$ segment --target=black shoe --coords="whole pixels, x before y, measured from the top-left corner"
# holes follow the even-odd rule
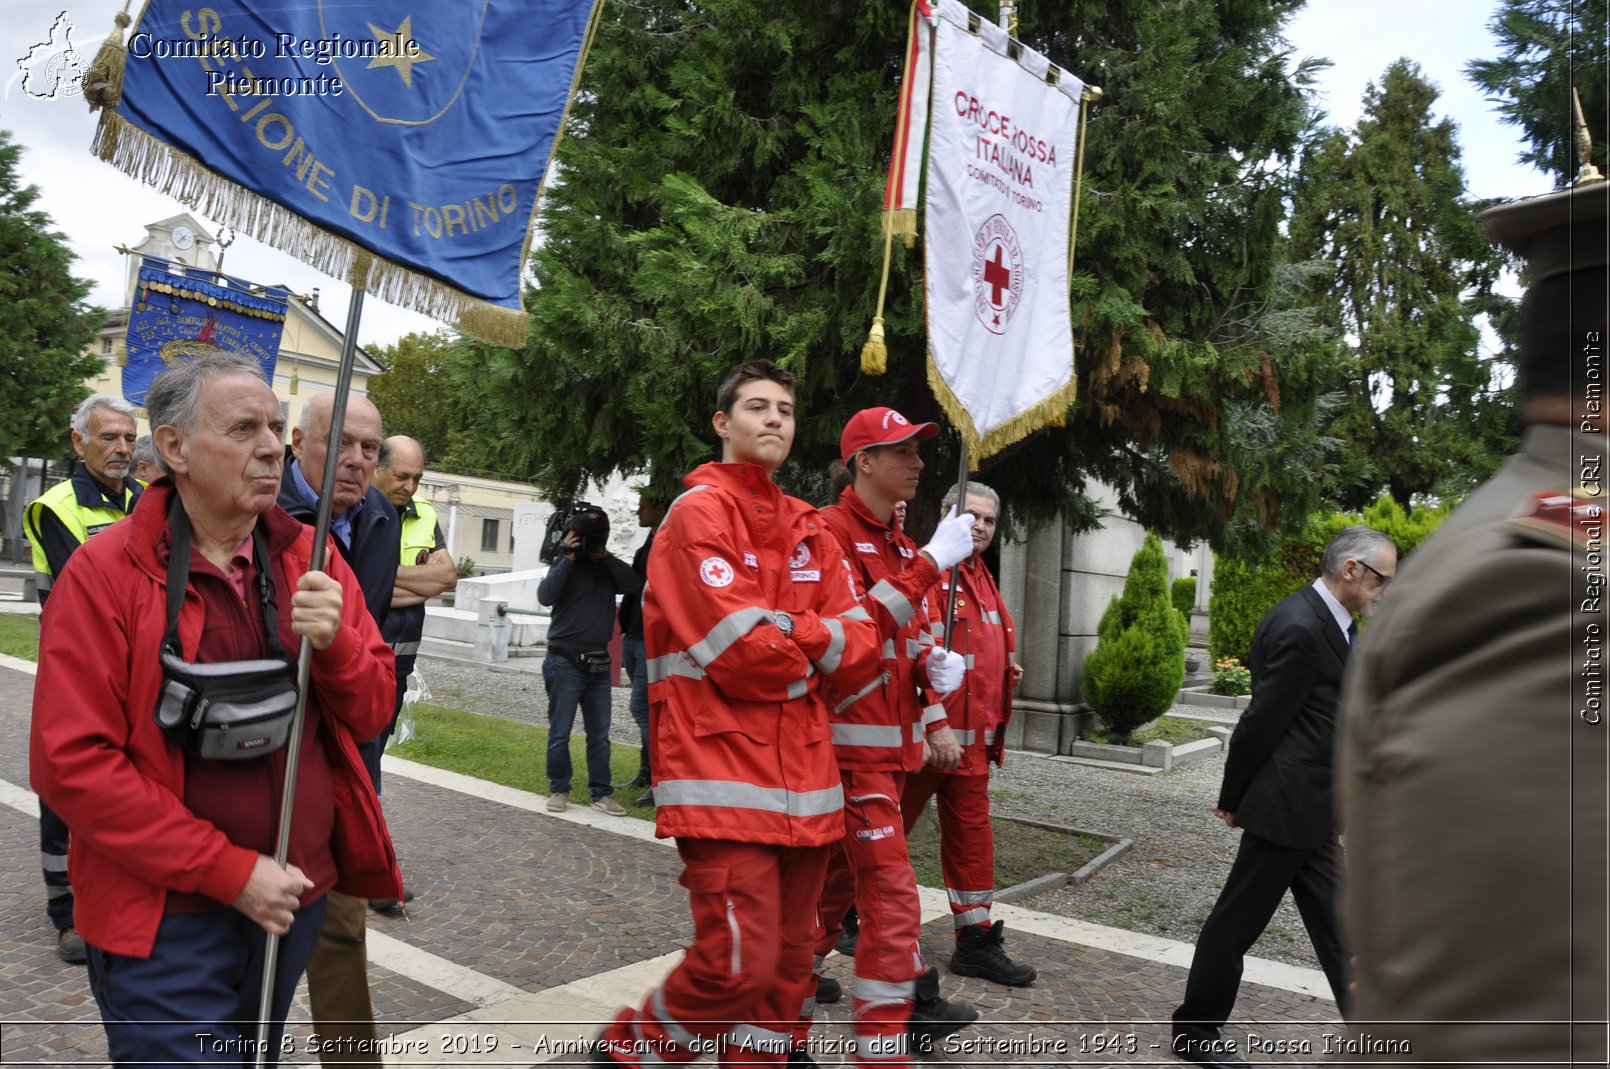
[[[842,984],[834,978],[818,974],[815,978],[815,1001],[819,1004],[835,1004],[841,1000],[843,992]]]
[[[625,784],[623,789],[642,789],[651,786],[651,778],[647,769],[641,769],[637,775],[632,780]]]
[[[391,898],[368,901],[369,908],[378,913],[386,914],[396,910],[400,904],[412,902],[415,896],[413,892],[405,887],[402,900]]]
[[[981,978],[1007,986],[1020,987],[1032,984],[1038,975],[1035,967],[1015,962],[1004,952],[1003,921],[995,921],[990,927],[970,925],[958,932],[956,948],[949,962],[949,971],[957,975]]]
[[[842,933],[835,945],[835,950],[842,955],[853,957],[856,951],[859,933],[859,918],[855,907],[851,906],[842,919]]]
[[[814,1067],[818,1065],[804,1047],[794,1047],[789,1050],[786,1062],[787,1065]]]
[[[654,793],[651,789],[633,801],[634,806],[641,807],[654,808],[655,804]]]
[[[937,1042],[967,1026],[978,1019],[979,1011],[968,1003],[943,999],[939,995],[939,974],[937,969],[931,968],[915,980],[914,1002],[907,1029],[913,1051],[926,1054],[934,1052]]]
[[[1175,1033],[1170,1049],[1182,1060],[1213,1069],[1251,1069],[1250,1064],[1240,1057],[1233,1040],[1220,1037],[1203,1038],[1180,1033]]]
[[[590,1066],[617,1066],[621,1064],[607,1052],[608,1048],[604,1040],[605,1029],[600,1030],[588,1048],[588,1060],[586,1064]]]

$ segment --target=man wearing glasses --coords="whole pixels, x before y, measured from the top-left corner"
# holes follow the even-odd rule
[[[1197,942],[1182,1004],[1173,1015],[1173,1051],[1186,1060],[1208,1066],[1245,1067],[1232,1041],[1219,1035],[1235,1003],[1244,955],[1262,933],[1289,888],[1340,1009],[1347,1013],[1347,989],[1336,905],[1341,854],[1333,812],[1331,767],[1339,691],[1357,631],[1352,614],[1367,612],[1381,596],[1397,569],[1397,550],[1389,537],[1367,526],[1354,525],[1334,535],[1323,553],[1320,578],[1272,607],[1257,626],[1251,646],[1252,697],[1232,736],[1215,816],[1243,832],[1235,861]]]

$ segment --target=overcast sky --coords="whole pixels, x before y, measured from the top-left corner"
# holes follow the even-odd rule
[[[1470,59],[1496,56],[1498,48],[1485,28],[1498,0],[1312,0],[1287,29],[1297,56],[1330,57],[1335,65],[1322,76],[1320,105],[1334,125],[1351,126],[1359,117],[1365,87],[1400,56],[1410,55],[1442,92],[1434,111],[1456,121],[1470,193],[1478,197],[1535,195],[1553,188],[1549,178],[1515,163],[1518,140],[1462,73]],[[96,121],[79,96],[53,100],[34,99],[21,90],[17,61],[47,39],[64,3],[6,0],[0,31],[0,122],[26,150],[21,163],[23,180],[41,187],[39,206],[50,215],[79,258],[74,271],[96,282],[92,300],[109,308],[120,304],[127,265],[113,247],[140,240],[146,224],[177,214],[183,206],[113,169],[88,153]],[[226,252],[225,270],[261,283],[284,284],[299,294],[320,288],[322,313],[339,326],[345,321],[347,286],[242,234]],[[388,344],[409,331],[437,329],[437,322],[371,298],[365,302],[359,336],[363,345]],[[88,61],[123,3],[80,1],[64,7],[74,28],[74,43]]]

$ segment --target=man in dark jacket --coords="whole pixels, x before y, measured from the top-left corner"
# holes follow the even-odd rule
[[[644,633],[641,607],[642,595],[640,591],[623,595],[618,613],[622,637],[622,662],[631,687],[630,711],[640,733],[640,765],[637,777],[627,785],[634,789],[650,787],[652,783],[647,661],[644,650]],[[631,570],[646,580],[648,559],[657,529],[667,511],[667,501],[639,494],[637,513],[639,527],[648,529],[648,536],[634,554]],[[651,789],[637,799],[633,804],[653,806],[653,794]]]
[[[610,660],[607,649],[615,627],[617,594],[634,595],[642,590],[645,579],[607,550],[608,516],[600,509],[592,508],[573,516],[557,556],[538,588],[538,602],[552,609],[543,673],[549,707],[550,729],[546,758],[550,792],[547,810],[557,812],[567,808],[572,776],[569,739],[577,707],[581,707],[587,738],[586,756],[592,806],[602,812],[621,817],[627,813],[614,797],[610,771]]]
[[[366,397],[349,394],[331,497],[330,532],[338,549],[359,580],[368,610],[377,625],[384,625],[394,590],[400,555],[400,521],[396,510],[380,490],[371,485],[378,464],[382,438],[381,413]],[[307,971],[310,1007],[318,1031],[328,1042],[320,1051],[376,1051],[378,1042],[367,978],[365,899],[332,892],[323,932]],[[293,432],[278,503],[309,526],[314,525],[330,442],[334,394],[321,392],[309,399]],[[381,1065],[379,1053],[357,1056],[339,1053],[343,1065]],[[367,764],[377,737],[358,739]]]
[[[1397,570],[1397,550],[1390,538],[1366,526],[1349,526],[1333,537],[1323,553],[1321,578],[1272,607],[1257,627],[1251,646],[1252,699],[1233,733],[1215,816],[1243,832],[1238,853],[1218,899],[1199,936],[1182,1003],[1173,1016],[1174,1052],[1189,1061],[1212,1066],[1243,1066],[1232,1041],[1219,1036],[1234,1005],[1245,953],[1263,932],[1286,891],[1290,889],[1337,1002],[1346,1011],[1345,955],[1340,937],[1336,906],[1341,857],[1332,802],[1332,760],[1338,695],[1356,631],[1351,614],[1366,611],[1380,596]]]

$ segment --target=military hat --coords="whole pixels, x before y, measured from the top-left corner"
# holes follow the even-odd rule
[[[1602,179],[1580,183],[1570,190],[1500,205],[1483,212],[1478,218],[1493,241],[1525,259],[1528,279],[1531,285],[1556,275],[1603,266],[1610,262],[1610,235],[1607,231],[1607,221],[1610,217],[1610,181]]]

